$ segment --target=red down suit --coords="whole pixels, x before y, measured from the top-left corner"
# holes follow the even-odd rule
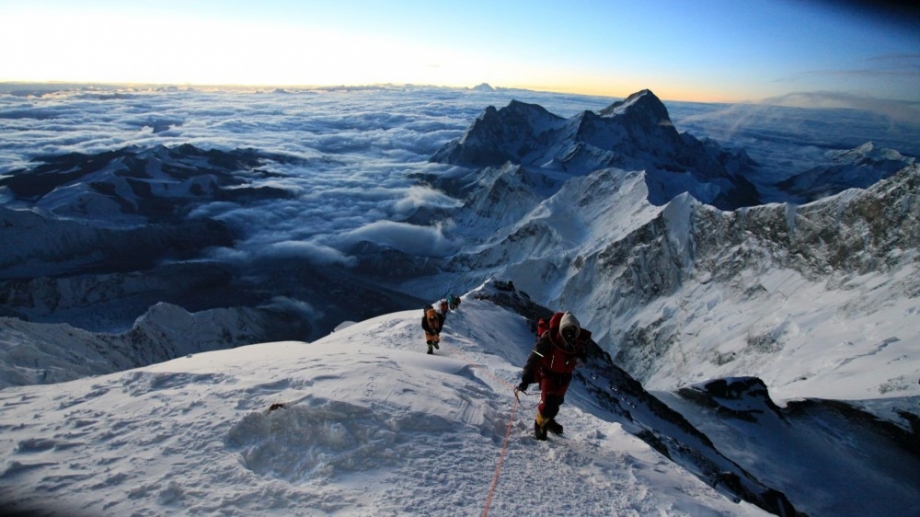
[[[542,320],[538,326],[539,336],[522,372],[522,384],[527,385],[533,383],[539,384],[541,391],[541,400],[537,410],[545,419],[552,419],[557,415],[572,377],[572,373],[576,367],[578,360],[585,360],[585,346],[592,336],[589,330],[581,329],[574,343],[568,344],[560,334],[560,323],[563,313],[557,312],[549,320],[548,329],[544,330],[546,323]]]

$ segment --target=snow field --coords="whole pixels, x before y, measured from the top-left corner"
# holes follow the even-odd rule
[[[314,343],[289,342],[269,343],[194,355],[136,370],[53,385],[10,388],[0,392],[4,433],[0,443],[0,499],[26,509],[39,508],[63,515],[301,515],[314,516],[482,515],[514,405],[512,390],[533,341],[523,319],[487,302],[469,299],[447,318],[440,352],[427,356],[416,311],[397,313],[357,323]],[[563,407],[559,419],[566,427],[566,436],[541,443],[532,439],[532,419],[538,396],[530,394],[518,408],[488,515],[680,516],[766,515],[753,505],[733,503],[626,432],[619,425],[578,408],[579,395]],[[276,402],[285,406],[270,412]]]

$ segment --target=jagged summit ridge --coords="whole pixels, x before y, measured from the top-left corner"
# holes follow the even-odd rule
[[[515,101],[511,101],[508,106],[498,110],[493,106],[488,106],[458,141],[453,145],[445,145],[431,158],[431,162],[450,163],[474,167],[499,166],[508,161],[519,164],[527,162],[531,151],[531,142],[562,123],[564,119],[555,115],[538,105]]]
[[[704,143],[690,135],[678,133],[671,122],[665,105],[649,90],[643,90],[596,113],[587,110],[565,120],[536,105],[512,100],[505,108],[487,107],[460,138],[446,144],[431,157],[430,161],[476,168],[500,166],[507,162],[545,170],[584,175],[600,169],[613,167],[631,170],[646,170],[649,177],[650,201],[660,205],[686,190],[703,202],[727,209],[760,203],[756,190],[741,174],[755,165],[751,161],[725,151],[712,142]]]

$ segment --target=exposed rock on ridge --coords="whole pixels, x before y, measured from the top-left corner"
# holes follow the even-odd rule
[[[598,332],[597,340],[614,345],[615,360],[643,382],[653,375],[658,365],[679,341],[681,320],[668,317],[666,311],[656,321],[639,321],[632,319],[637,307],[646,307],[677,294],[690,281],[722,286],[744,300],[768,294],[757,278],[772,271],[791,271],[808,281],[825,283],[830,288],[843,288],[856,277],[871,272],[898,275],[898,290],[887,291],[889,296],[920,296],[920,281],[916,266],[920,235],[920,167],[911,166],[865,190],[853,190],[805,206],[768,205],[731,212],[718,211],[687,199],[673,201],[662,213],[626,236],[587,256],[568,281],[561,298],[584,307],[603,307],[589,323],[611,332]],[[863,303],[878,304],[885,300],[874,299]]]

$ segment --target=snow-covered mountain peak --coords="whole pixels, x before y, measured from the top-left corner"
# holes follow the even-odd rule
[[[498,166],[507,161],[522,163],[522,157],[529,154],[528,142],[531,137],[540,135],[559,126],[563,119],[549,112],[539,105],[512,100],[507,106],[500,109],[490,105],[475,119],[464,135],[456,141],[456,145],[442,147],[430,160],[434,162],[452,163],[472,167]]]
[[[663,204],[681,192],[689,192],[702,201],[726,208],[756,204],[759,200],[756,190],[743,176],[751,164],[720,148],[713,142],[704,143],[689,135],[679,134],[670,122],[666,108],[651,92],[646,90],[608,108],[602,117],[588,110],[564,120],[538,106],[514,101],[501,111],[490,106],[472,124],[463,136],[446,144],[431,157],[430,161],[478,168],[500,166],[506,162],[573,175],[583,175],[602,168],[615,167],[630,170],[647,170],[649,187],[649,199],[656,204]]]
[[[478,85],[471,88],[471,90],[481,92],[495,92],[496,90],[495,88],[488,83],[482,83]]]
[[[906,157],[896,150],[887,148],[880,148],[870,141],[858,147],[848,150],[836,151],[832,151],[828,153],[834,162],[840,164],[861,165],[884,166],[886,162],[895,162],[901,166],[905,166],[914,163],[915,159],[911,157]]]
[[[532,439],[533,395],[520,394],[522,409],[511,392],[534,338],[527,319],[492,302],[503,294],[525,307],[527,297],[508,284],[496,283],[465,295],[459,310],[448,313],[439,352],[426,356],[416,311],[394,313],[358,322],[313,343],[281,342],[258,344],[221,352],[197,353],[143,368],[56,385],[15,388],[4,392],[7,416],[27,424],[5,428],[1,496],[17,510],[57,511],[75,505],[92,514],[139,513],[156,516],[183,513],[218,515],[229,510],[283,516],[319,507],[345,515],[433,515],[480,514],[490,501],[495,514],[527,515],[549,506],[564,507],[579,515],[637,512],[650,508],[669,508],[692,514],[755,516],[799,513],[781,492],[766,485],[714,449],[702,434],[619,371],[605,371],[603,354],[596,355],[590,372],[574,381],[564,408],[565,436],[542,444]],[[521,485],[550,483],[561,489],[540,498],[516,497]],[[534,455],[555,457],[552,470],[533,460]],[[43,489],[61,488],[54,502],[48,501]]]
[[[805,515],[851,508],[854,516],[871,509],[892,510],[917,500],[903,489],[916,479],[916,458],[903,456],[900,470],[871,463],[833,464],[847,476],[858,469],[872,474],[866,485],[887,494],[884,501],[829,501],[802,489],[800,481],[809,474],[821,479],[830,472],[822,463],[786,479],[787,454],[754,463],[721,435],[718,442],[645,389],[595,346],[574,378],[559,417],[566,427],[565,436],[540,444],[531,438],[535,397],[520,394],[522,409],[511,392],[533,341],[532,323],[549,313],[509,282],[491,281],[463,296],[459,309],[448,313],[439,350],[432,356],[425,355],[418,311],[403,311],[353,323],[313,343],[273,342],[217,352],[193,353],[150,366],[49,386],[14,387],[4,390],[6,418],[27,424],[7,427],[0,495],[11,509],[55,511],[75,503],[92,514],[117,509],[162,516],[192,511],[215,516],[230,509],[284,516],[332,500],[335,508],[355,514],[444,515],[479,513],[488,499],[495,510],[521,516],[558,503],[579,514],[644,512],[651,508],[719,516]],[[746,425],[745,440],[763,448],[778,427],[761,413],[769,398],[761,381],[729,382],[720,392],[712,382],[705,391],[732,412],[728,420]],[[851,439],[806,426],[814,419],[829,420],[805,407],[788,416],[775,409],[776,418],[802,422],[783,431],[786,443],[820,439],[843,452]],[[836,414],[834,425],[861,425],[857,446],[886,447],[887,434]],[[538,499],[513,496],[526,483],[553,483],[563,489]],[[668,404],[687,406],[695,421],[709,406],[691,396]],[[554,457],[552,470],[533,460],[534,455]],[[174,308],[160,307],[152,318],[176,316]],[[48,502],[44,489],[61,488],[54,503]],[[719,451],[724,440],[736,458]],[[501,482],[489,491],[492,475]],[[589,482],[595,490],[578,489]]]
[[[852,149],[831,151],[826,154],[829,160],[829,165],[818,166],[792,176],[777,184],[791,200],[802,202],[814,201],[832,195],[850,188],[867,188],[882,180],[890,177],[915,163],[915,158],[904,156],[896,150],[876,147],[871,141]]]
[[[652,123],[668,127],[673,127],[671,120],[666,107],[658,97],[653,94],[650,90],[645,89],[630,95],[624,100],[615,102],[606,108],[602,109],[599,114],[604,117],[629,116],[641,117],[646,119]]]

